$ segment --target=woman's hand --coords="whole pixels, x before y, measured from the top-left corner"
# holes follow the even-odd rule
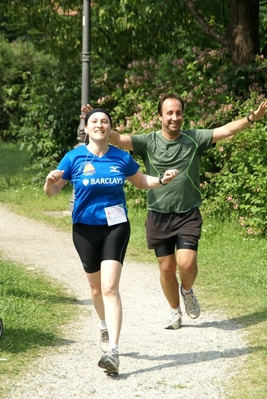
[[[47,175],[45,184],[44,185],[44,191],[48,197],[54,196],[54,195],[58,194],[67,182],[67,180],[64,180],[62,177],[64,173],[64,170],[53,170]]]
[[[161,177],[162,184],[166,184],[170,183],[178,174],[180,172],[176,169],[172,169],[170,170],[166,170],[162,178]]]
[[[49,187],[55,185],[62,177],[64,173],[64,170],[53,170],[47,175],[46,179],[46,183],[47,187]]]

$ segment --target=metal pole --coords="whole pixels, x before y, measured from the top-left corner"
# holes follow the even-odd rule
[[[82,24],[83,28],[82,35],[82,55],[81,59],[82,63],[82,77],[81,98],[81,105],[87,105],[90,101],[90,41],[91,15],[91,0],[83,0],[83,15]],[[78,142],[84,141],[84,126],[83,119],[81,119],[77,131],[77,138]]]
[[[87,105],[90,101],[90,36],[91,14],[91,0],[83,0],[83,15],[82,24],[83,28],[82,35],[82,59],[81,57],[82,65],[82,81],[81,94],[81,105]],[[77,146],[84,144],[84,123],[82,118],[77,130],[77,138],[78,142]],[[69,208],[72,212],[74,201],[74,189],[70,199]]]
[[[83,0],[83,24],[82,57],[82,90],[81,105],[85,105],[89,103],[90,99],[90,34],[91,4],[91,0]]]

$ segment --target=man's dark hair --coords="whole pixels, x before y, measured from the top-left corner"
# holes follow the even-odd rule
[[[168,93],[170,94],[165,94],[161,95],[159,100],[158,107],[158,113],[161,117],[162,115],[162,108],[163,102],[167,99],[176,99],[181,103],[182,107],[182,111],[184,111],[184,103],[183,99],[176,94],[174,93]]]

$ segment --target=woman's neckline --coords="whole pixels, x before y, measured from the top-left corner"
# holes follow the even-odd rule
[[[86,146],[87,150],[92,154],[97,157],[101,158],[102,157],[108,152],[110,148],[108,144],[102,145],[104,146],[97,147],[94,149],[90,149],[89,144],[87,145]],[[106,148],[102,150],[101,148],[104,148],[105,146]]]

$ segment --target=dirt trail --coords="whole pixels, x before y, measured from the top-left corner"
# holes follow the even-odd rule
[[[247,354],[245,335],[241,326],[235,325],[221,315],[203,312],[197,320],[190,320],[183,311],[183,327],[175,331],[165,330],[163,326],[168,312],[168,307],[160,287],[157,266],[125,262],[121,280],[121,292],[124,315],[120,344],[120,375],[115,378],[109,377],[96,365],[100,356],[98,322],[89,297],[89,291],[83,270],[71,240],[71,233],[60,232],[53,228],[10,212],[0,205],[0,251],[4,257],[35,268],[63,283],[68,291],[76,296],[87,309],[89,313],[82,311],[78,322],[70,325],[62,338],[62,345],[48,352],[47,356],[35,361],[27,375],[23,377],[19,383],[7,382],[13,388],[7,399],[86,399],[90,398],[105,399],[158,398],[222,399],[225,392],[230,393],[227,385],[231,376],[240,371]]]

